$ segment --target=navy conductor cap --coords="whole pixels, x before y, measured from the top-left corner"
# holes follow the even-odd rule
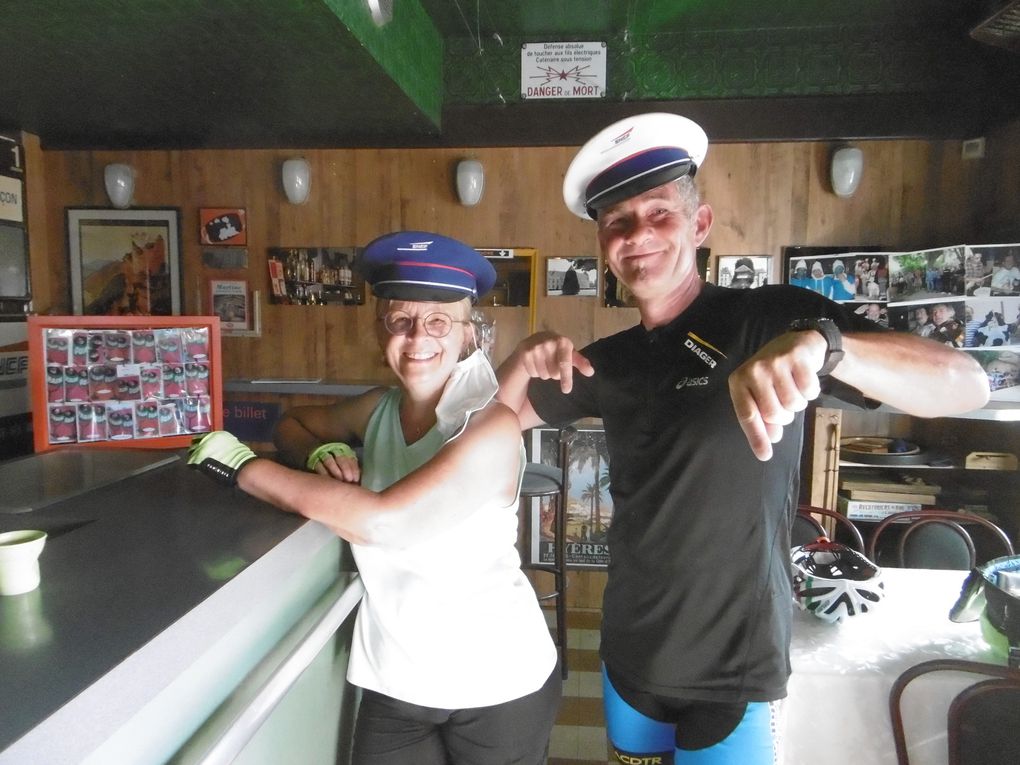
[[[563,182],[564,201],[571,211],[583,218],[597,219],[600,210],[686,175],[693,176],[701,165],[707,152],[708,140],[704,130],[690,119],[670,113],[648,113],[623,119],[604,128],[581,148],[569,166]]]
[[[372,286],[373,294],[380,298],[426,302],[453,302],[469,297],[473,304],[494,285],[496,277],[494,268],[482,255],[472,248],[452,238],[433,233],[420,231],[401,231],[380,236],[367,245],[360,259],[362,273]]]

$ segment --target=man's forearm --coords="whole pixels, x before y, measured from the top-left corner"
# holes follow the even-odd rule
[[[910,336],[906,333],[849,333],[843,336],[844,358],[832,373],[834,377],[858,389],[866,396],[883,402],[912,415],[926,417],[948,416],[978,409],[987,402],[989,393],[987,375],[977,362],[967,354],[932,340]]]

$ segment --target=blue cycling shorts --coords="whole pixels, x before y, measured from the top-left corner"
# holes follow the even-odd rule
[[[615,761],[629,765],[771,765],[780,762],[780,722],[781,702],[750,702],[736,704],[680,700],[623,690],[626,700],[617,689],[603,665],[603,693],[607,730]]]

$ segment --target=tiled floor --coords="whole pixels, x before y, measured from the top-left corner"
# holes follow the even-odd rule
[[[562,703],[550,741],[548,765],[606,765],[609,761],[602,706],[601,678],[598,657],[600,610],[571,610],[568,614],[568,676],[564,683]],[[554,625],[554,612],[547,610],[547,619]]]

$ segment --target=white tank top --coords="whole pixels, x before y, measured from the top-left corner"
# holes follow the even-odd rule
[[[356,621],[348,677],[351,683],[409,703],[441,709],[455,709],[493,705],[522,697],[541,688],[553,669],[557,655],[533,588],[522,572],[517,549],[517,498],[508,506],[485,505],[454,526],[410,547],[391,549],[351,544],[366,591]],[[437,427],[413,444],[405,445],[399,422],[400,390],[395,388],[385,393],[371,416],[366,433],[361,485],[379,492],[427,462],[446,442]],[[523,446],[519,471],[523,472]]]

